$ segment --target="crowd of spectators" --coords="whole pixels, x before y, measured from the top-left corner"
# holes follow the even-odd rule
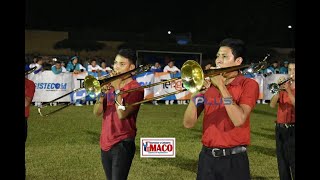
[[[36,66],[38,68],[32,73],[36,74],[42,71],[47,70],[51,70],[54,74],[67,73],[72,73],[77,74],[82,72],[86,72],[90,75],[97,77],[106,76],[112,71],[112,64],[108,65],[105,59],[101,58],[88,58],[82,59],[77,56],[51,56],[29,55],[25,55],[25,62],[26,64],[25,69],[26,71]],[[244,75],[250,78],[254,78],[256,76],[261,76],[266,77],[272,74],[288,74],[288,60],[282,61],[274,61],[265,69],[256,73]],[[159,62],[155,62],[153,66],[148,70],[151,72],[168,72],[171,74],[171,78],[175,78],[177,73],[179,73],[181,69],[174,65],[174,61],[171,60],[163,67]],[[213,64],[209,62],[203,68],[206,70],[213,68]],[[166,105],[173,105],[175,100],[165,100],[164,103]],[[177,100],[177,104],[187,104],[188,101],[184,100]],[[151,101],[154,105],[158,105],[158,100]],[[261,103],[267,104],[266,100],[261,100]]]

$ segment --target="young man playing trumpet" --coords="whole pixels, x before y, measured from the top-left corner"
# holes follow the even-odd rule
[[[184,115],[183,123],[186,128],[191,128],[195,125],[200,114],[204,109],[204,114],[202,136],[202,142],[203,146],[199,155],[199,159],[197,176],[197,180],[233,179],[246,180],[250,179],[249,161],[246,150],[246,146],[250,144],[250,114],[255,105],[259,95],[259,87],[256,81],[249,78],[245,78],[239,71],[234,71],[211,77],[210,78],[211,86],[206,86],[206,90],[200,93],[195,93],[191,95],[195,101],[190,101]],[[225,39],[220,44],[215,63],[218,68],[222,68],[240,65],[243,61],[244,57],[245,49],[243,41],[236,39]]]
[[[114,95],[117,90],[126,90],[139,87],[139,83],[131,78],[123,79],[119,78],[102,87],[102,92],[94,107],[93,113],[98,116],[103,115],[102,128],[100,139],[101,155],[102,163],[107,179],[122,180],[127,179],[127,178],[136,149],[135,144],[135,138],[137,129],[136,126],[136,121],[140,105],[127,107],[124,111],[119,105],[115,103],[115,97],[117,98],[117,102],[119,102],[123,105],[135,103],[143,100],[144,96],[144,90],[137,91],[117,96]],[[121,49],[116,56],[114,63],[114,72],[113,76],[127,72],[136,68],[135,67],[136,57],[135,52],[129,49]]]
[[[276,146],[277,158],[278,164],[279,176],[281,180],[295,179],[295,63],[289,63],[288,68],[288,74],[291,80],[287,82],[280,86],[280,91],[273,96],[270,102],[270,107],[275,108],[277,103],[279,102],[275,131],[276,137]],[[279,78],[278,83],[284,82],[285,78]]]

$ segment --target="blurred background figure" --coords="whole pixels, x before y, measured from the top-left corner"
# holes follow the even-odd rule
[[[150,69],[150,71],[154,73],[157,72],[163,72],[161,68],[161,66],[159,62],[155,62],[155,63]],[[151,102],[155,105],[158,105],[157,100],[155,100]]]
[[[61,61],[61,66],[65,68],[66,68],[65,62],[63,61]]]
[[[33,74],[37,74],[42,71],[43,71],[43,61],[42,57],[38,56],[39,57],[35,57],[34,60],[35,63],[30,64],[29,67],[30,69],[36,66],[37,67],[35,71],[34,70]]]
[[[283,67],[282,65],[280,68],[280,74],[288,74],[288,61],[284,61]]]
[[[264,74],[275,74],[279,73],[278,64],[278,62],[277,61],[273,61],[271,65],[267,68],[264,70]]]
[[[163,72],[161,68],[161,66],[159,62],[155,62],[155,64],[149,69],[153,72]]]
[[[51,68],[51,69],[54,74],[58,74],[67,72],[66,68],[61,65],[62,64],[61,61],[57,61],[59,60],[55,61],[55,63]]]
[[[172,60],[170,61],[169,61],[168,65],[167,65],[164,67],[163,72],[168,72],[174,74],[175,74],[181,71],[179,70],[181,69],[177,68],[174,64],[174,61]]]
[[[102,72],[106,72],[105,73],[101,73],[102,76],[110,74],[112,71],[112,69],[111,68],[107,66],[106,62],[102,61],[101,64],[101,66]]]
[[[68,63],[66,69],[67,71],[72,72],[75,74],[79,74],[78,73],[86,71],[85,67],[84,67],[78,62],[78,58],[77,56],[73,56],[69,62]]]
[[[88,65],[88,70],[87,68],[88,74],[89,75],[91,75],[97,78],[97,77],[101,76],[101,73],[99,73],[103,70],[102,69],[98,64],[97,66],[96,59],[91,59],[90,65]]]
[[[177,68],[174,64],[174,62],[175,61],[171,60],[167,63],[169,64],[165,66],[163,70],[163,72],[168,72],[172,74],[173,76],[173,78],[175,78],[175,74],[181,71],[179,70],[181,69]],[[180,100],[176,101],[178,102],[178,104],[184,103],[185,105],[186,103],[185,101],[181,102]],[[165,103],[167,105],[169,104],[169,100],[166,100]],[[170,101],[171,106],[174,102],[174,100],[170,100]]]

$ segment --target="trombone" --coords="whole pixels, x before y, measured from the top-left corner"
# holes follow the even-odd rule
[[[36,66],[30,69],[25,71],[25,76],[30,74],[36,70],[38,68]]]
[[[123,94],[132,92],[143,88],[147,88],[162,84],[173,81],[181,79],[183,84],[185,88],[184,89],[161,95],[153,98],[147,99],[142,100],[142,101],[127,105],[122,105],[118,102],[115,96],[115,102],[118,106],[119,109],[125,110],[126,107],[140,104],[146,102],[163,98],[164,97],[186,91],[190,91],[192,93],[196,92],[201,90],[203,86],[205,77],[215,76],[220,74],[234,71],[239,70],[246,68],[241,74],[255,73],[263,69],[267,68],[267,63],[266,59],[271,55],[268,54],[261,62],[257,63],[253,63],[249,65],[242,65],[223,68],[214,69],[210,69],[203,71],[200,65],[194,60],[187,60],[183,65],[181,69],[181,78],[174,78],[156,83],[148,85],[142,86],[124,91],[115,92],[116,96]]]
[[[83,89],[87,89],[86,90],[90,97],[94,96],[95,98],[101,91],[101,87],[106,84],[110,83],[116,79],[121,78],[126,79],[144,72],[150,69],[152,65],[148,64],[150,65],[142,65],[139,67],[124,73],[111,77],[109,76],[111,75],[103,76],[103,78],[96,79],[96,78],[90,75],[86,76],[83,83],[82,87],[76,89],[64,95],[45,103],[38,107],[38,112],[40,116],[49,116],[49,115],[59,111],[75,103],[71,103],[71,102],[51,112],[44,114],[41,110],[46,107],[50,104],[57,100],[67,96],[73,93]]]
[[[285,90],[279,87],[289,81],[292,81],[292,77],[289,78],[288,78],[285,80],[279,83],[272,83],[268,85],[268,87],[269,91],[273,94],[277,94],[279,91],[283,90]]]

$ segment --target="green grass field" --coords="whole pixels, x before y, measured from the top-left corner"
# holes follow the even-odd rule
[[[28,137],[26,147],[26,157],[27,179],[31,180],[36,179],[47,180],[51,179],[94,180],[101,180],[105,179],[100,157],[99,139],[101,127],[101,117],[96,117],[92,114],[93,106],[86,106],[78,107],[72,106],[50,116],[45,118],[39,116],[35,107],[31,107],[29,122]],[[149,179],[156,180],[175,180],[179,179],[192,180],[196,180],[197,165],[198,157],[201,147],[201,132],[202,118],[193,129],[185,129],[182,124],[183,113],[187,106],[183,105],[164,105],[154,106],[150,104],[145,104],[141,106],[137,122],[136,153],[131,168],[128,179],[131,180]],[[275,147],[274,126],[274,121],[276,118],[276,109],[272,109],[267,105],[258,104],[251,115],[251,145],[248,149],[249,160],[252,179],[278,179],[278,173]],[[176,137],[176,158],[140,158],[140,137]],[[56,107],[49,107],[42,110],[50,110]]]

